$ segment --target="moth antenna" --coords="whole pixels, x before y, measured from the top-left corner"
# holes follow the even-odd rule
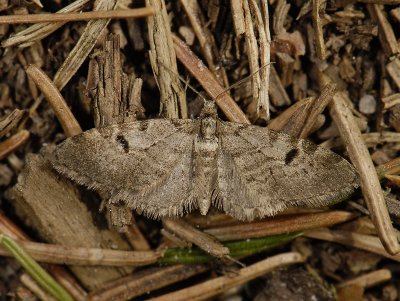
[[[175,76],[184,84],[193,92],[201,98],[204,102],[211,101],[207,99],[198,91],[189,83],[189,80],[185,80],[182,76],[178,74],[170,68],[161,62],[160,63],[161,65],[173,75]]]
[[[241,85],[248,80],[258,73],[264,68],[275,62],[271,62],[271,63],[266,64],[260,67],[255,71],[242,79],[241,79],[235,83],[234,83],[229,87],[224,90],[215,97],[215,99],[217,99],[232,89]]]

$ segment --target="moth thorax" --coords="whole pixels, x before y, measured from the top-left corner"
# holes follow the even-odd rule
[[[217,126],[216,121],[214,118],[210,117],[205,117],[205,118],[201,120],[201,126],[200,133],[202,138],[206,140],[210,140],[215,138],[216,134],[216,128]]]

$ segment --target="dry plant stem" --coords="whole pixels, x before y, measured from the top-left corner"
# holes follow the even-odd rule
[[[368,235],[345,231],[335,230],[331,230],[327,228],[321,228],[317,229],[309,230],[304,233],[306,237],[329,241],[346,245],[352,247],[360,249],[383,256],[390,259],[400,262],[400,254],[393,255],[389,254],[382,245],[382,244],[379,238],[375,236]]]
[[[55,23],[41,23],[35,24],[17,33],[13,36],[5,40],[1,43],[2,47],[8,47],[13,46],[18,44],[20,48],[30,46],[34,42],[42,39],[61,27],[66,23],[64,22],[59,22]],[[56,13],[63,13],[80,11],[84,6],[92,0],[77,0],[60,10]]]
[[[270,74],[271,64],[270,60],[271,46],[270,21],[268,3],[267,1],[260,1],[261,11],[260,20],[257,14],[257,21],[263,28],[263,32],[265,32],[265,41],[262,42],[260,46],[261,58],[261,64],[262,68],[260,72],[262,90],[259,92],[263,100],[261,104],[264,111],[266,120],[270,120],[270,102],[269,98],[270,82]],[[256,5],[256,1],[251,0],[251,6]]]
[[[249,62],[249,67],[251,76],[252,94],[252,101],[249,105],[247,109],[248,113],[252,117],[249,119],[254,120],[258,119],[259,115],[260,103],[260,90],[261,86],[260,79],[260,73],[255,71],[259,70],[259,51],[255,35],[252,15],[251,14],[249,4],[249,0],[242,0],[242,5],[244,13],[245,23],[245,38],[247,47],[246,48],[246,52]],[[265,41],[265,34],[264,32],[264,43]],[[261,33],[260,35],[260,44],[261,42]]]
[[[175,219],[167,218],[163,220],[164,227],[168,230],[176,234],[182,238],[196,245],[208,253],[216,257],[222,257],[229,254],[229,249],[225,247],[211,235],[203,233],[181,219]]]
[[[151,268],[126,277],[105,285],[105,287],[99,290],[91,292],[88,296],[87,300],[92,301],[106,301],[110,300],[117,301],[124,301],[147,293],[169,285],[186,279],[206,271],[210,268],[204,265],[195,265],[189,266],[177,265],[165,268]]]
[[[82,132],[82,130],[80,126],[69,109],[65,101],[59,91],[50,79],[40,68],[33,65],[31,65],[25,70],[28,75],[35,83],[45,96],[60,122],[65,134],[69,137],[76,135]]]
[[[12,112],[2,119],[0,121],[0,138],[4,136],[15,127],[22,118],[24,114],[24,110],[14,109]]]
[[[378,35],[380,42],[385,53],[389,57],[399,54],[400,51],[396,36],[391,25],[385,16],[383,11],[381,5],[373,4],[368,4],[367,7],[370,14],[373,20],[377,23],[379,28]]]
[[[60,282],[77,301],[86,301],[86,292],[79,286],[74,278],[67,272],[61,267],[55,266],[50,266],[49,270],[56,280]],[[2,213],[0,211],[0,234],[4,234],[14,239],[27,241],[31,239],[9,219]]]
[[[242,1],[230,1],[231,6],[231,10],[233,22],[235,29],[236,38],[240,40],[241,36],[245,33],[245,24],[243,11],[242,6]]]
[[[250,124],[250,122],[246,116],[236,103],[220,85],[213,75],[203,63],[189,48],[186,44],[177,37],[173,35],[175,50],[178,59],[199,82],[223,112],[230,121],[246,124]]]
[[[328,226],[348,221],[353,219],[357,216],[349,212],[339,211],[329,211],[318,213],[293,215],[270,218],[262,221],[237,225],[230,225],[222,227],[207,229],[205,232],[214,236],[221,241],[240,240],[250,238],[254,238],[287,233],[291,233],[319,227]]]
[[[332,99],[332,97],[336,91],[335,85],[331,83],[329,83],[325,86],[324,86],[319,97],[316,99],[313,105],[305,123],[300,134],[299,138],[304,138],[308,137],[312,130],[314,125],[317,120],[317,118],[323,111]]]
[[[258,92],[259,97],[256,101],[260,115],[264,120],[269,120],[270,116],[269,101],[269,88],[270,60],[270,47],[271,41],[269,29],[269,20],[268,3],[264,1],[260,1],[261,11],[257,1],[253,0],[250,0],[249,5],[250,3],[251,13],[254,15],[259,38],[259,56],[261,68],[259,74],[259,83]],[[255,78],[252,76],[253,80]]]
[[[173,301],[188,300],[196,301],[199,300],[205,300],[224,292],[231,288],[247,282],[260,276],[278,267],[285,266],[291,264],[299,263],[305,261],[301,254],[293,252],[291,253],[284,253],[270,257],[247,267],[241,269],[233,276],[223,276],[203,282],[197,285],[173,292],[150,300],[154,301],[175,300]]]
[[[390,280],[392,277],[391,271],[387,269],[380,269],[354,278],[352,279],[347,280],[336,285],[336,288],[339,289],[349,286],[357,285],[358,286],[365,288],[369,288],[380,284]]]
[[[340,134],[346,145],[352,162],[355,166],[360,176],[361,182],[361,188],[372,219],[377,229],[379,236],[387,251],[392,254],[396,254],[400,251],[400,247],[387,210],[384,197],[377,174],[368,150],[361,137],[361,133],[350,110],[347,106],[345,99],[346,95],[342,92],[338,92],[334,96],[330,106],[330,112],[333,119],[339,130]]]
[[[322,60],[326,59],[326,48],[323,35],[323,25],[322,25],[320,13],[322,13],[322,10],[321,5],[322,1],[320,0],[312,0],[312,15],[315,39],[315,44],[317,52],[318,58]]]
[[[199,42],[203,54],[208,66],[218,80],[220,84],[225,87],[229,86],[227,75],[224,68],[217,68],[214,62],[214,53],[219,53],[213,36],[209,28],[203,23],[205,23],[203,14],[197,0],[180,0],[181,3],[187,15],[196,36]]]
[[[151,251],[125,251],[106,249],[70,247],[60,245],[40,243],[24,241],[17,241],[17,243],[33,257],[36,261],[48,263],[72,265],[95,266],[137,266],[148,265],[156,262],[159,257],[163,254]],[[12,254],[6,249],[0,246],[0,256],[11,256]]]
[[[21,275],[20,279],[21,283],[29,289],[39,300],[46,301],[57,301],[57,300],[44,291],[37,283],[36,281],[32,279],[29,275],[25,273]]]
[[[109,18],[105,20],[92,20],[88,22],[84,31],[82,35],[77,43],[55,75],[53,80],[56,87],[60,90],[64,89],[63,88],[80,67],[95,45],[97,40],[101,35],[103,31],[107,26],[110,20]],[[111,10],[115,8],[118,0],[100,0],[95,2],[94,10],[97,11],[103,10],[107,11]]]
[[[146,5],[154,7],[155,15],[147,19],[149,35],[150,51],[150,59],[152,67],[160,92],[160,113],[166,118],[172,119],[175,118],[187,118],[186,94],[177,76],[178,72],[174,47],[171,35],[171,27],[164,0],[146,0]]]
[[[17,15],[1,16],[0,19],[0,24],[8,24],[31,23],[54,22],[61,22],[84,21],[100,19],[111,19],[136,18],[150,16],[154,14],[153,8],[149,7],[145,7],[143,8],[125,10],[103,11],[94,11],[78,13],[62,13],[40,14]]]
[[[30,135],[29,131],[25,130],[21,130],[6,140],[0,143],[0,160],[6,158],[9,154],[13,152],[20,147],[29,139]]]

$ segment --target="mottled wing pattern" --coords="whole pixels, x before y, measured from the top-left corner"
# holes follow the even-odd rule
[[[307,140],[294,138],[288,135],[260,127],[222,122],[218,123],[218,133],[220,144],[218,163],[218,190],[217,205],[230,215],[242,220],[250,220],[260,217],[273,215],[286,208],[295,206],[308,207],[320,207],[328,205],[333,199],[350,194],[358,185],[358,178],[352,165],[336,154]]]
[[[56,169],[78,183],[100,192],[111,197],[110,202],[114,204],[119,204],[135,209],[139,212],[152,217],[181,215],[192,206],[197,206],[191,197],[193,142],[199,127],[198,120],[159,120],[142,121],[93,129],[66,140],[56,148],[50,160]]]

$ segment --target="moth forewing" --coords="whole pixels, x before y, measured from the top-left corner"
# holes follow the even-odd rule
[[[179,216],[198,208],[204,215],[212,203],[221,208],[228,214],[242,220],[251,220],[273,215],[286,208],[295,206],[308,207],[321,207],[329,205],[332,200],[351,193],[358,185],[358,177],[352,165],[336,154],[307,140],[294,138],[288,135],[261,127],[220,121],[216,116],[215,108],[206,107],[198,120],[177,120],[155,119],[93,129],[68,139],[58,146],[50,159],[56,169],[78,183],[108,195],[111,203],[133,209],[152,218],[168,216]]]

